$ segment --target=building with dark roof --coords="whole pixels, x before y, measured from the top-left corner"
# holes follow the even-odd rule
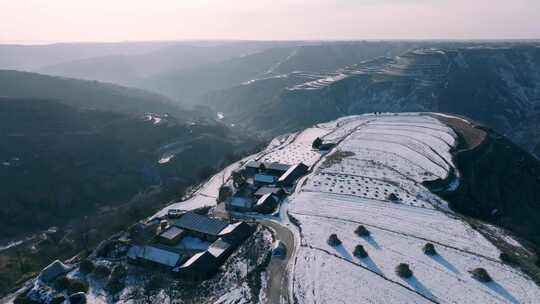
[[[180,264],[185,258],[181,251],[175,248],[159,244],[154,244],[150,245],[141,246],[135,245],[130,248],[127,254],[128,258],[132,261],[137,262],[144,262],[149,263],[154,265],[158,265],[166,267],[174,267]]]
[[[231,196],[233,197],[228,197],[225,201],[225,208],[227,211],[240,212],[248,212],[252,210],[254,205],[254,203],[253,199],[249,198],[236,196]]]
[[[164,244],[173,246],[174,245],[185,235],[186,231],[178,227],[174,226],[169,227],[159,234],[157,238],[159,242]]]
[[[262,162],[256,161],[249,161],[245,166],[246,169],[252,169],[257,170],[259,169]]]
[[[208,249],[208,252],[214,256],[217,260],[221,262],[225,260],[228,255],[232,250],[234,247],[233,245],[222,238],[218,238],[214,243],[212,243]]]
[[[182,276],[193,279],[204,279],[212,275],[218,269],[219,263],[215,256],[214,256],[208,251],[201,252],[194,255],[187,260],[181,265],[173,269],[173,271]]]
[[[65,274],[69,272],[72,268],[66,265],[60,261],[56,260],[50,264],[41,271],[39,276],[38,277],[42,282],[49,283],[51,282],[58,277]]]
[[[279,198],[271,193],[267,193],[261,197],[260,198],[257,202],[254,207],[254,210],[257,212],[266,214],[271,213],[274,211],[278,204],[279,200]]]
[[[268,162],[250,161],[245,166],[247,173],[253,175],[259,173],[261,173],[278,177],[280,176],[289,169],[290,165],[275,162],[269,163]],[[261,165],[263,165],[264,170],[261,170]]]
[[[272,163],[265,164],[266,168],[265,174],[273,175],[278,177],[285,173],[290,167],[290,165],[274,162]]]
[[[277,179],[275,176],[263,174],[255,174],[254,179],[254,184],[257,186],[268,185],[273,184],[275,183]]]
[[[293,185],[296,180],[300,177],[304,175],[308,172],[309,167],[302,163],[300,163],[291,167],[278,179],[277,184],[284,187],[288,187]]]
[[[245,170],[245,171],[248,176],[252,176],[258,173],[260,173],[261,166],[263,163],[265,167],[266,166],[263,162],[255,161],[250,161],[244,166]]]
[[[194,236],[210,241],[215,241],[220,232],[226,227],[228,226],[228,223],[225,221],[196,214],[192,212],[188,212],[181,217],[173,222],[173,226],[180,228],[184,230],[188,233]]]
[[[229,224],[226,228],[221,231],[219,236],[228,242],[234,245],[238,245],[240,243],[254,232],[255,228],[243,221],[242,221],[231,224]]]

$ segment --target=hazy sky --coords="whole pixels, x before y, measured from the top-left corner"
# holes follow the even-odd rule
[[[0,41],[105,41],[138,40],[211,39],[438,39],[471,39],[540,38],[540,0],[326,0],[110,0],[0,0]]]

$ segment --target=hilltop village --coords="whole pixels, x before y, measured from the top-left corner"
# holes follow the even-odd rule
[[[441,194],[454,193],[462,181],[459,170],[455,167],[452,151],[460,139],[454,126],[459,125],[461,129],[476,129],[467,119],[436,113],[376,113],[370,115],[350,116],[275,138],[265,149],[230,165],[212,177],[181,201],[173,202],[153,215],[104,241],[89,255],[52,263],[17,293],[17,303],[105,303],[204,303],[221,304],[264,303],[535,303],[540,296],[540,290],[531,275],[511,262],[530,256],[529,251],[508,232],[499,227],[466,218],[453,211]]]
[[[279,204],[291,191],[296,181],[308,172],[308,167],[302,163],[291,165],[250,161],[243,168],[232,172],[231,181],[220,187],[216,206],[212,212],[214,216],[195,211],[187,211],[180,209],[168,209],[165,216],[156,217],[145,223],[140,223],[133,227],[130,236],[130,240],[137,240],[127,253],[129,259],[133,262],[155,264],[169,268],[173,272],[181,276],[200,279],[212,275],[233,251],[237,247],[254,231],[254,227],[246,222],[235,219],[264,214],[270,214],[276,211]]]
[[[60,303],[68,299],[73,303],[81,303],[87,300],[88,290],[94,288],[79,278],[86,275],[92,277],[91,283],[104,278],[106,283],[103,288],[107,293],[118,294],[127,286],[127,266],[138,267],[142,273],[160,271],[171,277],[186,281],[201,282],[213,277],[227,260],[258,228],[257,218],[274,217],[279,211],[279,204],[293,192],[298,179],[308,173],[309,167],[301,162],[291,164],[254,160],[250,160],[232,171],[228,179],[217,187],[217,197],[213,198],[215,206],[211,208],[206,206],[182,209],[183,202],[176,203],[161,211],[156,215],[138,223],[101,244],[88,258],[79,261],[79,268],[57,260],[43,270],[36,280],[34,286],[17,297],[19,304],[29,300],[38,303]],[[273,255],[283,257],[287,251],[286,244],[276,239],[263,256]],[[334,144],[319,145],[316,141],[312,150],[316,153],[326,153]],[[58,289],[59,281],[65,281],[66,290]],[[79,284],[79,288],[68,287]]]

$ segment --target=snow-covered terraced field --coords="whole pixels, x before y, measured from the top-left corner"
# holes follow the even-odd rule
[[[332,259],[339,259],[353,262],[343,268],[352,268],[368,277],[382,275],[387,279],[404,285],[433,300],[443,303],[492,303],[501,302],[520,303],[516,295],[527,295],[528,291],[538,290],[533,282],[527,280],[517,271],[498,262],[440,245],[436,245],[437,256],[428,256],[423,253],[422,248],[427,241],[375,228],[369,228],[371,233],[370,237],[359,237],[353,232],[359,224],[338,220],[327,220],[323,221],[315,217],[298,216],[305,228],[304,239],[308,248],[324,252],[328,252]],[[493,283],[486,284],[479,282],[470,276],[468,271],[480,266],[486,269],[494,279]],[[395,274],[394,269],[400,263],[408,263],[414,272],[414,277],[409,279],[403,279]],[[331,247],[326,242],[326,238],[320,238],[319,230],[335,233],[339,236],[343,244],[337,247]],[[356,245],[363,245],[370,257],[362,259],[353,256],[353,252]],[[540,293],[536,292],[528,296],[536,295],[538,300]],[[355,289],[355,281],[350,288]],[[485,302],[489,297],[494,300]],[[314,280],[325,280],[320,277]],[[364,291],[357,293],[365,295]],[[371,289],[368,294],[373,294]]]
[[[396,185],[390,182],[383,181],[384,176],[377,178],[365,177],[370,174],[362,176],[356,176],[348,174],[321,172],[309,179],[307,183],[303,188],[304,191],[312,191],[326,193],[333,193],[356,196],[362,198],[386,201],[392,193],[397,197],[396,203],[420,207],[433,208],[433,206],[421,199],[420,194],[414,194],[405,189],[411,187],[410,191],[415,190],[412,184],[408,185]],[[381,171],[373,170],[373,175],[379,174]]]
[[[334,74],[325,75],[321,75],[321,78],[315,79],[317,80],[308,81],[302,84],[296,85],[287,89],[292,90],[313,90],[323,88],[333,83],[348,77],[348,75],[344,73],[332,73]]]
[[[333,131],[327,134],[322,138],[327,142],[337,142],[342,139],[355,129],[364,124],[370,120],[369,115],[364,115],[362,116],[350,116],[338,119],[332,122],[322,124],[318,124],[318,127],[323,128],[331,128]]]
[[[368,271],[364,271],[343,259],[337,258],[329,259],[329,253],[309,248],[302,248],[298,255],[298,262],[295,268],[295,295],[299,303],[397,303],[409,304],[418,303],[432,303],[416,293],[404,288],[396,288],[395,284],[377,275],[371,275]]]
[[[450,150],[456,143],[456,134],[447,126],[431,116],[420,114],[385,114],[348,117],[317,126],[330,131],[317,133],[323,140],[339,143],[329,154],[321,156],[321,161],[317,162],[310,157],[308,162],[315,164],[313,171],[298,185],[295,193],[289,198],[288,213],[300,223],[301,243],[296,255],[293,284],[294,295],[299,303],[538,303],[540,288],[524,275],[500,261],[500,251],[481,234],[449,210],[446,202],[428,190],[421,182],[454,177],[449,174],[453,167]],[[469,271],[479,267],[485,268],[495,281],[490,283],[482,283],[473,278]],[[406,280],[396,275],[395,268],[400,263],[408,263],[415,274]],[[362,259],[353,256],[355,245],[363,245],[370,257]],[[422,248],[427,242],[433,243],[439,255],[429,256],[423,253]],[[334,232],[343,243],[335,248],[327,244],[328,236]],[[353,232],[361,224],[371,231],[370,237],[360,237]],[[282,161],[287,158],[287,153],[279,156]]]
[[[332,131],[331,130],[317,127],[313,127],[305,130],[293,136],[294,141],[286,145],[284,145],[264,155],[259,161],[268,162],[277,162],[292,165],[302,162],[307,165],[310,166],[320,159],[321,155],[319,152],[312,149],[312,142],[318,137],[322,137]]]
[[[412,235],[429,241],[436,242],[481,255],[497,260],[500,253],[496,248],[479,233],[467,224],[458,219],[440,211],[426,208],[419,208],[398,204],[342,195],[312,192],[302,192],[291,202],[290,211],[293,215],[306,215],[318,217],[323,221],[327,219],[338,219],[397,232],[406,235]],[[324,241],[330,235],[326,231]]]

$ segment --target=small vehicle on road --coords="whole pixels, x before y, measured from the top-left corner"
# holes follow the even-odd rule
[[[178,209],[169,209],[167,212],[167,217],[170,218],[178,218],[182,216],[185,212],[184,210]]]
[[[285,257],[287,253],[287,249],[285,244],[280,240],[276,240],[278,241],[274,242],[272,250],[272,255],[278,257]]]

